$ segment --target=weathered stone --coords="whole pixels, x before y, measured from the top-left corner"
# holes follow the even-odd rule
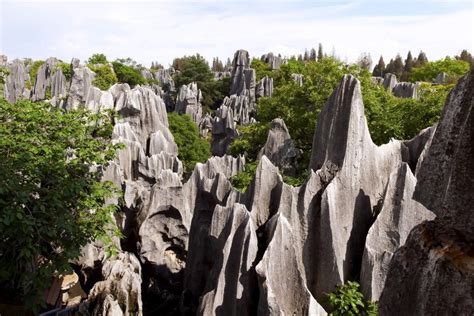
[[[232,109],[225,105],[223,105],[217,109],[212,125],[212,135],[211,150],[213,155],[219,156],[223,156],[226,152],[228,147],[237,134]]]
[[[256,88],[256,98],[263,97],[271,97],[273,93],[273,78],[268,78],[270,77],[266,76],[263,78],[257,83]]]
[[[474,269],[473,244],[474,220],[472,214],[472,206],[474,202],[474,162],[472,158],[474,154],[474,69],[464,76],[448,96],[442,115],[425,156],[419,167],[418,180],[414,194],[414,198],[436,214],[436,219],[416,226],[411,232],[405,245],[396,252],[391,262],[384,289],[380,299],[380,312],[386,315],[413,314],[469,314],[474,308]]]
[[[79,66],[73,69],[73,74],[69,91],[68,99],[67,100],[66,109],[78,109],[82,105],[84,105],[88,97],[90,90],[92,86],[92,82],[95,76],[95,73],[91,71],[88,67],[84,66]]]
[[[415,99],[418,98],[417,88],[418,88],[417,84],[413,83],[404,82],[400,82],[395,85],[392,90],[393,95],[397,97],[406,98],[411,98]]]
[[[434,218],[434,214],[412,199],[413,192],[416,184],[416,179],[410,170],[407,164],[403,163],[398,170],[394,171],[391,176],[386,191],[383,196],[380,196],[379,204],[381,209],[374,224],[371,227],[367,235],[362,263],[360,280],[361,288],[367,298],[374,301],[378,301],[384,286],[390,262],[394,253],[400,246],[404,244],[408,235],[412,228],[425,220],[430,220]]]
[[[89,311],[94,315],[108,315],[112,316],[119,315],[142,315],[141,284],[141,270],[140,263],[132,253],[120,253],[116,258],[107,260],[102,267],[102,277],[104,281],[97,282],[94,286],[89,294],[87,301]]]
[[[37,101],[46,99],[50,99],[52,97],[51,78],[54,72],[56,72],[55,66],[60,61],[53,57],[49,58],[39,67],[36,78],[34,88],[32,95],[32,100]]]
[[[188,85],[181,86],[179,93],[177,97],[176,105],[175,110],[178,114],[188,114],[197,125],[200,122],[202,117],[202,108],[201,103],[202,97],[201,90],[199,90],[196,83],[194,81]]]
[[[261,56],[261,61],[262,61],[270,65],[272,70],[275,70],[280,68],[280,67],[284,62],[283,58],[279,57],[281,56],[276,56],[272,53],[271,52]]]
[[[289,134],[287,127],[282,119],[274,119],[271,124],[266,143],[259,153],[259,159],[264,155],[276,166],[280,168],[284,172],[288,174],[295,174],[297,167],[297,160],[301,155],[301,151],[295,148],[295,146]]]
[[[378,147],[372,142],[365,117],[359,81],[352,76],[346,75],[323,108],[319,116],[313,143],[313,148],[310,167],[314,170],[321,169],[325,178],[322,182],[327,184],[320,194],[320,202],[315,206],[318,216],[314,221],[313,237],[307,242],[306,249],[310,253],[325,254],[304,259],[309,288],[314,296],[321,302],[325,294],[334,290],[335,286],[357,277],[360,270],[366,235],[375,218],[374,209],[378,204],[378,197],[384,193],[391,173],[398,168],[402,160],[402,147],[400,142],[393,141],[388,144]]]
[[[7,77],[5,82],[4,93],[5,98],[11,103],[15,103],[18,99],[23,98],[30,98],[30,90],[26,86],[26,82],[30,80],[28,72],[27,72],[23,61],[16,59],[8,66],[9,74]]]
[[[434,83],[439,84],[444,84],[448,83],[449,79],[449,75],[447,73],[443,72],[440,72],[436,77],[434,81]]]
[[[302,74],[291,74],[292,79],[300,86],[303,86],[304,75]]]
[[[211,239],[210,245],[213,255],[212,266],[207,282],[205,291],[200,301],[200,305],[198,309],[198,314],[203,315],[251,315],[255,313],[255,304],[256,282],[254,261],[257,255],[257,244],[256,229],[245,206],[240,204],[234,204],[231,208],[216,206],[213,215],[209,235]]]
[[[392,92],[393,89],[398,83],[397,77],[394,74],[388,73],[386,75],[385,73],[383,84],[384,87],[387,91]]]

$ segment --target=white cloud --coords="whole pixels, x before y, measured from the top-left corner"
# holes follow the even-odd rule
[[[72,56],[84,59],[96,52],[102,52],[112,58],[129,56],[146,65],[155,60],[165,64],[171,63],[173,58],[198,52],[210,60],[216,55],[223,59],[232,56],[234,51],[240,48],[247,49],[253,57],[271,51],[285,55],[298,53],[322,43],[327,53],[334,47],[340,57],[353,61],[363,52],[370,52],[375,61],[381,53],[388,59],[400,52],[404,57],[409,49],[415,54],[424,49],[430,59],[456,54],[463,48],[473,50],[473,10],[452,11],[442,14],[399,16],[364,16],[350,12],[358,2],[350,1],[316,7],[304,1],[298,2],[298,6],[280,0],[276,7],[268,1],[258,1],[257,4],[210,0],[173,2],[169,1],[148,2],[112,1],[98,4],[83,0],[67,4],[55,2],[17,3],[5,2],[1,20],[2,38],[0,49],[11,57],[47,58],[51,54],[68,61]],[[28,12],[33,11],[26,17],[8,15]]]

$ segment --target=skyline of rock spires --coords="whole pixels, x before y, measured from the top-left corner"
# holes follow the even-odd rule
[[[439,124],[424,130],[411,140],[397,140],[378,146],[372,140],[365,114],[360,81],[352,75],[344,75],[320,112],[316,126],[309,126],[313,139],[308,175],[302,186],[294,187],[284,182],[281,171],[294,169],[298,151],[283,120],[273,120],[264,146],[260,149],[255,175],[247,190],[242,193],[232,186],[231,178],[245,169],[245,156],[231,157],[226,150],[237,133],[237,125],[246,125],[255,120],[255,97],[270,97],[274,82],[267,76],[257,83],[247,50],[239,50],[234,54],[230,94],[226,96],[214,115],[203,115],[201,104],[202,94],[195,82],[179,87],[174,111],[190,115],[202,134],[211,132],[213,156],[204,163],[197,163],[187,178],[183,175],[183,165],[178,156],[178,147],[169,128],[166,104],[161,90],[149,85],[131,87],[127,84],[116,83],[105,92],[93,85],[94,72],[77,60],[71,63],[72,76],[68,84],[61,69],[55,69],[56,59],[51,58],[39,69],[34,89],[27,90],[28,70],[22,61],[7,64],[11,71],[5,84],[5,95],[9,101],[28,96],[33,100],[46,100],[46,90],[51,89],[51,103],[69,110],[84,107],[95,113],[111,108],[121,115],[114,123],[112,141],[126,145],[104,172],[104,179],[112,181],[123,190],[124,204],[114,223],[122,232],[123,240],[113,240],[120,252],[113,258],[106,258],[104,246],[96,241],[83,248],[81,257],[74,263],[91,286],[82,308],[93,315],[139,315],[158,312],[209,315],[299,314],[324,315],[331,311],[325,296],[347,281],[357,280],[368,300],[380,300],[381,314],[456,312],[460,314],[473,308],[472,232],[474,228],[472,213],[474,182],[474,123],[473,112],[474,70],[459,81],[448,97]],[[395,75],[387,75],[380,84],[402,97],[416,97],[416,88],[397,82]],[[304,77],[294,74],[294,81],[304,86]],[[169,72],[160,73],[171,83]]]

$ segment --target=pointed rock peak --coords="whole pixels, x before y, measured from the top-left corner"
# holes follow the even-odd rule
[[[338,86],[324,106],[319,116],[313,142],[310,168],[315,171],[319,169],[326,163],[330,163],[338,167],[341,167],[347,156],[356,156],[359,151],[366,146],[375,146],[371,140],[367,124],[364,113],[364,107],[362,99],[360,83],[356,78],[351,75],[345,75]]]
[[[450,215],[462,222],[459,217],[465,217],[467,221],[463,224],[471,223],[471,233],[474,228],[474,222],[472,214],[472,206],[474,202],[474,157],[474,68],[468,74],[460,79],[448,97],[439,123],[434,134],[431,144],[417,174],[418,181],[414,195],[414,198],[438,215]]]
[[[250,60],[248,51],[241,49],[239,50],[237,50],[234,55],[233,64],[234,68],[239,66],[243,66],[244,68],[248,68],[250,64]]]

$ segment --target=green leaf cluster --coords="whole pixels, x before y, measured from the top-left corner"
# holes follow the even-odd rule
[[[73,73],[73,70],[71,65],[67,63],[60,61],[55,65],[54,70],[59,69],[61,69],[63,74],[68,82],[69,81],[70,81],[72,77]]]
[[[99,64],[107,64],[108,62],[106,55],[105,55],[102,53],[95,53],[97,54],[93,54],[88,60],[87,63],[90,64],[94,65]]]
[[[200,137],[198,128],[189,115],[180,115],[174,112],[169,112],[168,114],[169,128],[173,135],[175,141],[178,147],[178,156],[183,163],[185,169],[185,173],[189,174],[194,168],[195,164],[199,162],[204,163],[211,155],[210,145],[208,141]]]
[[[129,84],[132,88],[138,85],[143,85],[148,84],[146,80],[142,75],[139,67],[134,64],[127,59],[123,60],[119,60],[112,62],[114,72],[117,78],[118,82],[125,83]]]
[[[349,281],[342,285],[338,286],[334,292],[327,295],[328,300],[333,312],[329,315],[342,316],[361,315],[374,316],[378,315],[378,308],[377,303],[368,301],[365,300],[363,294],[359,290],[359,285],[357,282]]]
[[[249,163],[248,162],[245,166],[243,171],[237,174],[230,179],[232,186],[236,189],[241,192],[245,192],[252,181],[255,175],[256,169],[258,164],[257,160]]]
[[[118,80],[113,68],[108,64],[87,64],[88,68],[92,70],[96,75],[93,81],[93,85],[103,90],[107,90],[114,84],[118,82]]]
[[[191,56],[185,56],[181,58],[178,58],[173,61],[173,65],[176,67],[177,71],[174,77],[175,84],[178,89],[183,85],[188,84],[192,82],[196,82],[198,87],[202,93],[203,99],[201,102],[205,110],[207,108],[216,109],[221,103],[225,96],[229,94],[230,86],[230,78],[225,78],[222,80],[215,80],[212,72],[206,60],[198,54]]]
[[[430,82],[434,80],[438,74],[443,72],[447,73],[453,83],[459,78],[468,72],[470,68],[470,64],[465,61],[447,57],[438,61],[428,62],[420,67],[413,69],[410,78],[411,82],[420,81],[426,81]]]
[[[115,157],[117,146],[110,143],[112,126],[109,114],[94,114],[84,111],[65,112],[46,103],[34,103],[24,99],[13,105],[1,98],[0,106],[0,188],[0,288],[33,307],[42,303],[44,290],[50,283],[52,273],[62,273],[70,269],[69,260],[79,257],[80,248],[87,243],[103,236],[108,232],[115,206],[105,204],[105,200],[118,192],[110,182],[101,182],[101,168]]]

